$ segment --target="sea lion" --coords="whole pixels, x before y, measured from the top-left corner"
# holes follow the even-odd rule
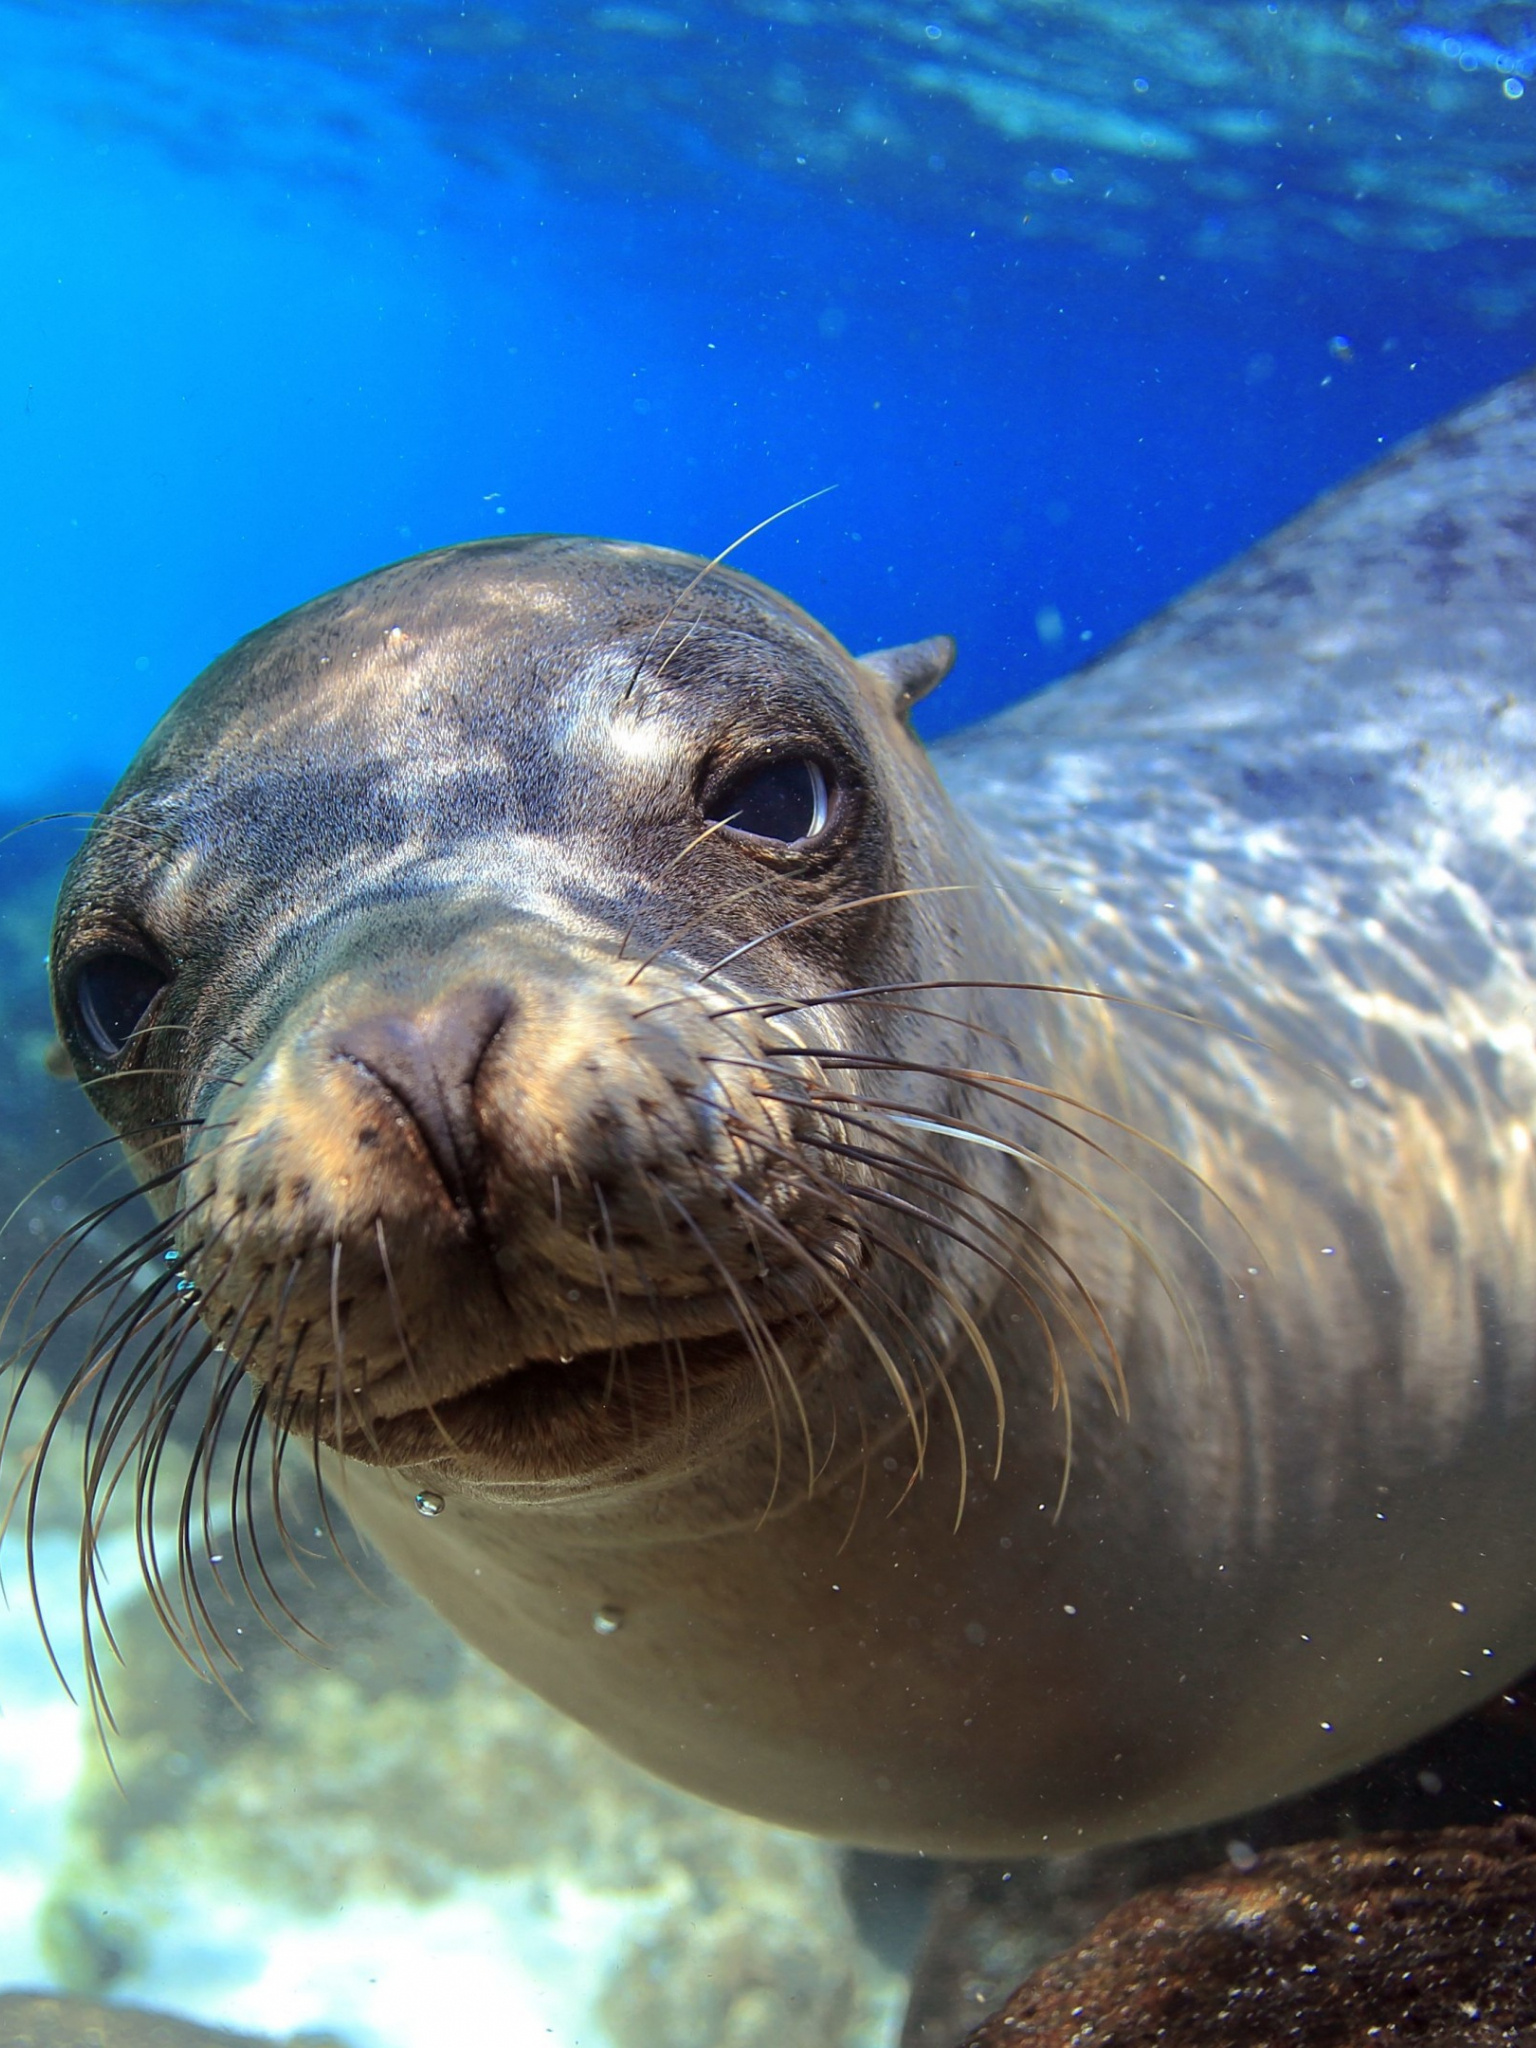
[[[1319,506],[1088,673],[925,753],[907,715],[952,658],[944,639],[856,659],[788,600],[725,568],[653,548],[540,537],[447,548],[350,583],[241,641],[166,714],[93,825],[62,887],[51,967],[63,1041],[156,1202],[164,1276],[121,1309],[65,1399],[97,1402],[100,1476],[130,1412],[99,1394],[103,1356],[155,1405],[139,1434],[150,1459],[185,1391],[228,1429],[243,1374],[257,1390],[234,1481],[249,1506],[254,1431],[310,1446],[360,1529],[482,1651],[650,1769],[724,1804],[852,1843],[971,1856],[1078,1847],[1192,1825],[1311,1785],[1444,1720],[1536,1659],[1536,1206],[1533,1197],[1536,781],[1536,382],[1509,385]]]

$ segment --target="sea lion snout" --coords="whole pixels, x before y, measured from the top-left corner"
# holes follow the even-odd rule
[[[475,1101],[476,1082],[492,1043],[513,1013],[514,999],[506,988],[493,983],[458,987],[420,1018],[393,1009],[351,1020],[336,1036],[335,1056],[356,1066],[409,1119],[454,1203],[470,1211],[483,1202],[483,1148]],[[377,1142],[358,1133],[363,1144]]]
[[[828,1311],[828,1276],[858,1262],[849,1232],[817,1225],[824,1202],[796,1166],[794,1102],[782,1076],[753,1066],[751,1034],[720,1022],[687,980],[567,945],[529,920],[497,921],[437,959],[363,948],[295,998],[269,1044],[216,1101],[190,1166],[186,1271],[203,1291],[209,1326],[236,1321],[247,1362],[277,1399],[308,1405],[314,1424],[356,1455],[387,1463],[444,1457],[447,1409],[499,1400],[497,1476],[525,1458],[532,1387],[550,1412],[578,1391],[630,1414],[653,1394],[669,1425],[683,1378],[692,1401],[704,1380],[758,1364],[786,1327]],[[817,1264],[798,1249],[814,1230]]]

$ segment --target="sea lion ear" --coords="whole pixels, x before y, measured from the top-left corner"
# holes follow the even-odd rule
[[[957,653],[956,641],[948,635],[936,635],[914,643],[867,653],[859,657],[862,666],[871,671],[883,681],[889,692],[891,710],[902,718],[947,676],[954,664]]]

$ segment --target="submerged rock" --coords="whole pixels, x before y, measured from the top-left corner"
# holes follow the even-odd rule
[[[173,2016],[135,2007],[120,2007],[85,1999],[19,1992],[0,1994],[0,2048],[279,2048],[268,2038],[211,2029]],[[307,2048],[341,2048],[323,2036],[303,2036]]]
[[[1269,1853],[1245,1873],[1229,1870],[1141,1895],[1110,1913],[1087,1938],[1030,1977],[996,2015],[970,2036],[965,2048],[1223,2048],[1237,2042],[1253,2048],[1380,2048],[1408,2040],[1427,2048],[1484,2048],[1536,2040],[1536,1820],[1516,1817],[1498,1826],[1312,1844]]]

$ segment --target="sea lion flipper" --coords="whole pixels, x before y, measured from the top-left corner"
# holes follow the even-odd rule
[[[859,657],[861,664],[881,678],[891,693],[891,707],[897,716],[905,717],[912,707],[943,681],[953,667],[957,654],[957,644],[951,636],[942,634],[893,648],[872,651]]]

